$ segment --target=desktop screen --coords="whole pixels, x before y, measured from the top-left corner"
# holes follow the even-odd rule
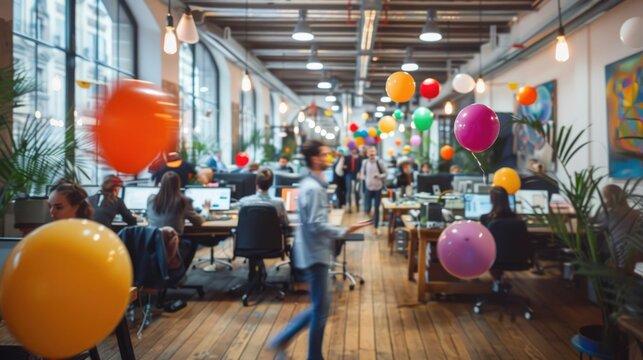
[[[231,200],[231,188],[223,187],[224,188],[203,187],[199,188],[187,188],[185,191],[185,195],[189,198],[193,200],[193,207],[198,208],[202,207],[206,200],[209,200],[211,204],[210,210],[230,210]]]
[[[287,212],[293,212],[297,210],[296,202],[297,198],[298,190],[297,188],[282,188],[281,191],[281,196],[285,206]]]
[[[521,214],[531,215],[538,214],[546,214],[549,212],[548,195],[547,190],[520,190],[515,193],[516,203],[516,213]]]
[[[492,208],[492,205],[489,194],[464,194],[464,214],[465,218],[469,219],[478,220],[481,216],[490,212]],[[515,207],[515,201],[514,196],[509,196],[509,204],[512,209]]]
[[[145,210],[147,207],[147,202],[150,195],[154,195],[158,193],[159,189],[158,187],[127,187],[125,190],[123,200],[128,209],[133,210]]]

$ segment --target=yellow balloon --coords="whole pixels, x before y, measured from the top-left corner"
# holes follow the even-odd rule
[[[373,137],[373,138],[377,136],[377,130],[373,127],[369,127],[367,130],[369,136]]]
[[[332,117],[333,113],[332,110],[328,109],[327,108],[324,112],[324,115],[328,117]]]
[[[68,358],[95,345],[111,333],[123,316],[129,301],[129,290],[132,284],[132,266],[128,251],[118,236],[110,229],[93,221],[80,219],[68,219],[47,224],[35,230],[19,242],[7,259],[0,281],[0,309],[10,331],[28,350],[44,357],[57,358]]]
[[[403,148],[403,153],[406,154],[410,153],[412,150],[411,146],[409,145],[405,145]]]
[[[391,99],[391,100],[399,103],[403,103],[409,101],[414,95],[416,86],[414,78],[408,73],[403,71],[399,71],[392,74],[388,77],[386,82],[385,89],[387,94]]]
[[[387,152],[386,152],[388,156],[393,156],[395,154],[395,150],[392,148],[387,149]]]
[[[518,83],[516,82],[510,82],[507,84],[510,91],[515,91],[518,87]]]
[[[367,120],[368,120],[370,116],[367,112],[363,112],[361,115],[362,120],[366,121]]]
[[[391,116],[388,115],[381,118],[378,124],[380,129],[383,133],[388,133],[395,130],[396,124],[395,119]]]
[[[356,137],[354,140],[355,142],[358,147],[364,145],[364,138],[362,137]]]
[[[506,167],[503,167],[497,171],[494,175],[493,180],[493,186],[497,186],[501,187],[505,189],[509,195],[513,195],[520,189],[521,185],[520,177],[514,169]]]

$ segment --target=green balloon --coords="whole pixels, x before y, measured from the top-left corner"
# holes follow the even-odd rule
[[[376,129],[376,136],[380,136],[382,132],[379,128],[379,125]]]
[[[417,130],[421,131],[428,130],[431,126],[434,118],[434,114],[426,107],[418,107],[414,112],[412,118]]]
[[[400,109],[396,109],[393,114],[393,116],[396,120],[400,120],[404,118],[404,112]]]

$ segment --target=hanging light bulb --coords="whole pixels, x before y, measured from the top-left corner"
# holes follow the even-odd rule
[[[288,106],[286,102],[282,99],[279,105],[279,111],[281,114],[285,114],[288,110]]]
[[[302,111],[300,111],[298,115],[298,122],[302,123],[303,122],[304,122],[306,117],[304,112]]]
[[[293,131],[295,135],[299,134],[299,127],[298,125],[294,127],[293,130]]]
[[[244,74],[242,80],[241,87],[242,91],[247,92],[251,90],[252,88],[252,84],[248,73],[247,70],[243,72],[245,73]]]
[[[196,44],[199,40],[199,35],[197,29],[196,24],[193,17],[191,9],[186,5],[184,12],[177,26],[176,30],[176,34],[179,40],[186,43],[191,44]]]
[[[486,88],[486,85],[482,77],[481,76],[477,79],[475,87],[476,92],[480,94],[485,92]]]
[[[165,53],[171,55],[176,53],[178,49],[176,36],[174,30],[173,18],[171,14],[171,0],[168,3],[168,9],[166,17],[166,31],[164,36],[163,49]]]
[[[402,133],[407,129],[405,129],[405,125],[402,123],[401,122],[398,128],[398,130],[401,134]]]
[[[562,21],[560,0],[558,0],[558,11],[559,25],[558,34],[556,38],[557,39],[555,53],[555,60],[558,62],[566,62],[569,58],[569,50],[565,35],[564,26],[563,28]]]
[[[449,115],[453,114],[454,108],[454,107],[453,103],[449,100],[445,103],[444,110],[445,114]]]
[[[292,35],[292,39],[299,41],[310,41],[314,39],[314,35],[310,27],[306,21],[306,10],[302,8],[299,12],[299,18]]]

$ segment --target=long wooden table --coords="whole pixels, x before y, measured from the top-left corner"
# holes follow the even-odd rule
[[[409,242],[407,247],[408,251],[408,280],[415,281],[415,257],[417,253],[417,267],[418,277],[417,281],[418,289],[418,302],[426,302],[426,293],[463,294],[468,294],[487,293],[490,289],[490,284],[488,281],[476,280],[462,280],[454,277],[447,272],[441,265],[437,256],[437,241],[444,228],[424,228],[416,226],[417,222],[410,215],[406,215],[402,217],[405,228],[410,234]],[[528,230],[531,235],[551,235],[551,229],[546,226],[528,226]],[[426,251],[428,246],[431,246],[431,262],[428,270],[429,278],[428,282],[425,281],[426,267]],[[575,220],[570,223],[570,232],[576,232]]]

